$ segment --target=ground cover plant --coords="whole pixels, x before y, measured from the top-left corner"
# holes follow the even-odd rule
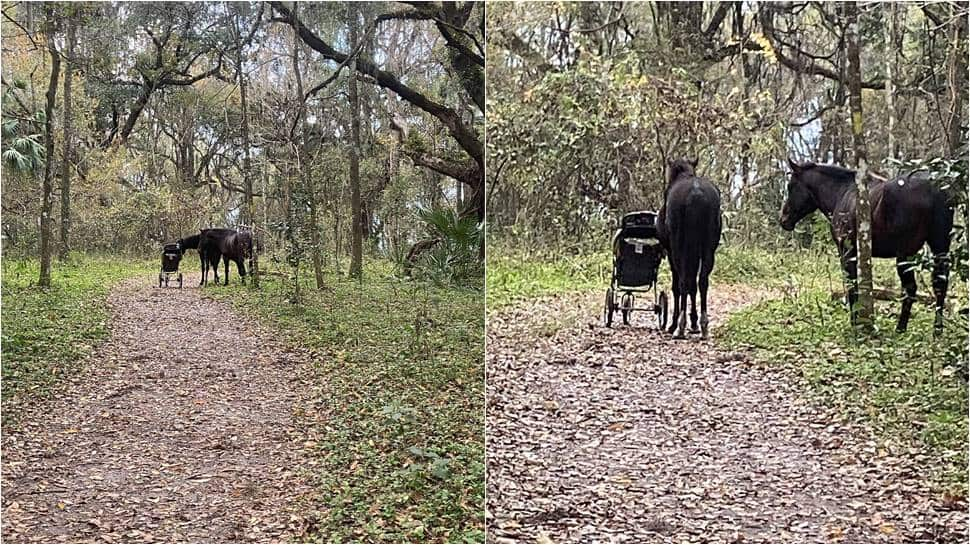
[[[291,284],[276,274],[268,275],[259,291],[219,288],[208,293],[279,330],[294,346],[308,347],[315,353],[312,369],[312,399],[306,413],[298,416],[317,438],[305,447],[314,461],[312,480],[316,485],[312,526],[305,537],[320,541],[430,541],[481,542],[484,537],[484,303],[481,289],[399,279],[391,262],[367,259],[362,283],[343,276],[327,275],[325,288],[318,291],[306,286],[299,306],[286,301]]]
[[[80,363],[108,334],[108,312],[106,296],[115,283],[130,276],[144,275],[148,283],[156,269],[146,260],[104,256],[73,254],[70,259],[54,269],[51,288],[38,288],[36,281],[39,264],[37,260],[5,257],[2,262],[2,322],[3,384],[2,391],[4,422],[9,423],[15,419],[18,405],[27,400],[46,397],[63,380],[81,371]]]

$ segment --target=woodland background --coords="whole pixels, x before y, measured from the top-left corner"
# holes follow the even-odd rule
[[[545,302],[535,297],[581,296],[600,301],[610,281],[610,239],[621,213],[662,206],[667,159],[698,158],[698,173],[713,180],[721,192],[723,231],[710,291],[732,284],[763,291],[769,299],[732,314],[715,334],[717,344],[752,352],[761,364],[789,369],[811,394],[850,418],[870,422],[889,445],[909,442],[931,449],[947,469],[928,472],[947,486],[966,491],[967,320],[967,5],[955,2],[539,2],[490,4],[488,11],[488,309]],[[842,278],[827,221],[818,213],[802,221],[792,234],[781,230],[778,220],[789,177],[786,158],[855,167],[866,156],[869,170],[887,178],[917,168],[928,169],[957,202],[947,328],[940,340],[930,336],[931,307],[917,306],[918,325],[902,336],[892,332],[899,301],[879,302],[873,334],[860,338],[848,325]],[[893,262],[873,259],[874,284],[890,295],[901,292]],[[928,250],[915,257],[920,294],[930,293]],[[550,316],[542,336],[567,327]],[[661,289],[669,290],[667,264],[662,265]],[[591,307],[582,309],[590,320],[602,311]],[[862,121],[857,135],[853,135],[853,115]]]
[[[328,541],[481,541],[484,535],[484,4],[472,2],[418,3],[374,2],[2,2],[3,412],[6,426],[17,426],[18,407],[42,402],[84,371],[85,359],[109,334],[107,301],[119,280],[134,277],[154,292],[162,245],[211,226],[252,229],[258,241],[258,286],[241,287],[235,269],[228,287],[207,286],[199,296],[228,301],[249,319],[267,323],[297,350],[314,353],[309,395],[322,418],[299,420],[320,443],[306,446],[316,492],[306,510],[305,539]],[[198,258],[191,250],[180,264],[184,273],[197,272]]]

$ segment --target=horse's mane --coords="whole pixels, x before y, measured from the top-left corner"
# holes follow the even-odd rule
[[[856,173],[857,171],[836,165],[826,164],[822,164],[810,163],[805,165],[806,169],[811,169],[819,173],[839,181],[846,182],[854,181]]]
[[[668,180],[667,178],[668,185],[672,183],[682,175],[695,175],[694,165],[686,159],[677,159],[669,164],[668,171]]]

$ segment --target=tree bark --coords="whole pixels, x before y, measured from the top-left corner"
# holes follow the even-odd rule
[[[358,279],[362,278],[362,237],[359,162],[360,138],[360,110],[357,79],[357,58],[352,61],[355,71],[349,75],[349,97],[351,129],[350,168],[351,202],[351,257],[350,274],[352,278]],[[357,7],[349,1],[346,5],[349,31],[349,45],[352,50],[356,49],[358,40],[358,16]]]
[[[317,210],[316,193],[313,181],[311,179],[307,161],[308,130],[305,120],[306,110],[299,56],[301,42],[298,35],[294,32],[293,51],[293,65],[297,91],[296,99],[299,105],[297,115],[297,123],[300,127],[300,133],[299,144],[297,148],[297,163],[301,181],[308,193],[309,199],[309,225],[311,244],[311,255],[316,286],[318,290],[324,288],[324,280],[319,231],[317,220]]]
[[[245,207],[244,223],[250,227],[253,239],[253,250],[250,273],[253,287],[259,288],[259,279],[257,230],[255,224],[256,216],[253,189],[251,151],[247,84],[243,67],[243,44],[240,39],[240,32],[237,12],[235,16],[234,33],[236,52],[235,59],[238,84],[240,89],[241,125],[243,140],[243,183]]]
[[[895,46],[896,26],[896,5],[892,1],[883,5],[886,11],[885,16],[887,20],[886,27],[886,93],[887,109],[889,113],[887,129],[887,150],[889,158],[896,158],[897,155],[895,133],[896,112],[894,83],[895,79],[895,68],[897,60],[897,51]]]
[[[61,206],[59,259],[64,260],[68,257],[70,250],[69,240],[71,216],[71,177],[70,172],[73,162],[74,133],[73,128],[72,87],[73,65],[76,43],[76,10],[74,6],[69,6],[72,11],[67,20],[67,47],[64,71],[64,81],[63,114],[64,136],[61,181]]]
[[[858,30],[858,9],[855,2],[847,2],[842,6],[847,21],[846,38],[848,69],[847,73],[854,152],[857,172],[856,177],[857,200],[856,235],[857,299],[855,312],[858,326],[866,333],[871,333],[873,326],[872,271],[871,256],[871,212],[869,198],[867,152],[863,123],[862,88],[862,79]]]
[[[950,158],[955,159],[961,155],[961,149],[964,142],[964,132],[963,125],[965,105],[968,99],[968,66],[966,46],[967,42],[968,17],[966,12],[960,12],[966,9],[965,4],[961,3],[952,4],[953,20],[950,25],[947,79],[947,88],[950,95],[950,105],[946,120],[947,150]]]
[[[51,284],[51,257],[53,186],[54,173],[53,168],[54,150],[53,119],[61,60],[54,41],[55,16],[53,7],[48,4],[45,37],[51,58],[51,69],[48,88],[46,93],[45,116],[45,170],[42,184],[41,231],[40,264],[39,285],[44,288],[49,288]]]

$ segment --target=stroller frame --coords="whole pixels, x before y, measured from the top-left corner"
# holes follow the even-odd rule
[[[666,325],[668,314],[668,300],[666,292],[662,290],[658,292],[657,286],[659,266],[664,256],[656,231],[657,213],[652,211],[640,211],[626,214],[621,218],[621,226],[614,235],[613,246],[613,260],[610,286],[606,292],[603,318],[605,327],[612,327],[614,312],[620,311],[624,325],[629,325],[631,313],[635,311],[652,312],[656,315],[658,329],[663,329]],[[623,269],[624,261],[622,245],[632,244],[627,240],[634,240],[635,254],[642,254],[647,247],[655,247],[653,251],[658,254],[655,268],[637,271],[642,275],[632,282],[624,283],[630,278],[624,278]],[[644,306],[637,306],[636,295],[653,292],[653,302]],[[636,238],[627,236],[632,234],[640,235]]]
[[[183,288],[183,276],[179,269],[182,252],[178,243],[167,244],[163,247],[162,264],[158,277],[158,287],[168,287],[170,281],[173,277],[177,278],[179,290]]]

